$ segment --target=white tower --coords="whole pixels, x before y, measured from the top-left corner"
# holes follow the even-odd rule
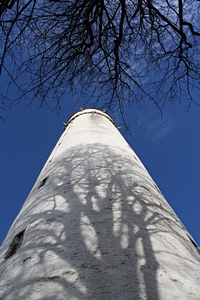
[[[104,112],[94,109],[88,109],[78,112],[70,118],[62,135],[47,161],[22,208],[10,229],[1,247],[0,256],[0,299],[7,300],[35,300],[92,299],[97,300],[106,299],[145,300],[200,299],[200,258],[197,245],[171,208],[137,156],[118,131],[112,119]]]

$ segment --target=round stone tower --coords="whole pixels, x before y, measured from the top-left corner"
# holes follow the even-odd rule
[[[96,109],[85,109],[74,114],[65,125],[65,129],[47,161],[16,219],[10,229],[1,247],[0,256],[0,299],[7,300],[45,300],[79,299],[84,300],[133,300],[145,300],[200,299],[200,257],[196,243],[178,218],[137,156],[121,135],[110,117],[105,113]]]

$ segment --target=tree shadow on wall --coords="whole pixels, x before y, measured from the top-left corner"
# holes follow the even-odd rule
[[[146,171],[141,172],[140,162],[131,158],[129,153],[125,159],[121,152],[99,144],[92,144],[67,151],[68,156],[49,163],[49,184],[43,185],[42,190],[47,189],[47,198],[40,198],[40,189],[33,191],[35,200],[27,209],[35,221],[32,225],[27,227],[22,245],[18,252],[11,259],[22,259],[18,263],[18,278],[15,285],[15,274],[12,278],[12,283],[8,287],[3,299],[10,299],[14,297],[18,299],[36,299],[34,295],[38,293],[41,299],[148,299],[156,300],[160,298],[157,283],[157,272],[159,267],[152,244],[151,235],[155,234],[157,230],[156,224],[162,217],[157,213],[155,208],[160,205],[157,195],[152,194],[152,183],[149,179]],[[44,203],[42,212],[40,203]],[[29,255],[34,248],[34,255]],[[28,213],[24,211],[24,216]]]

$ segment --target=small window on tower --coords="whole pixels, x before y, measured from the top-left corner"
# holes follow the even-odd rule
[[[192,238],[186,233],[190,240],[193,245],[197,248],[198,248],[198,246]]]
[[[20,247],[22,243],[25,230],[22,231],[14,237],[4,257],[6,259],[7,259],[16,253],[16,252]]]
[[[48,178],[48,176],[42,180],[39,185],[38,189],[39,189],[43,186],[44,186]]]

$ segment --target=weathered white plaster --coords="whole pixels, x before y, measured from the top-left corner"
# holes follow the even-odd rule
[[[73,299],[126,299],[145,300],[200,299],[200,256],[195,245],[191,242],[192,238],[166,201],[156,185],[134,152],[121,135],[108,115],[98,110],[87,109],[73,115],[43,168],[20,212],[10,229],[6,238],[1,247],[0,256],[0,299],[7,300],[25,299],[29,300],[50,299],[54,300]],[[4,257],[14,237],[25,229],[22,242],[16,253],[6,259]],[[40,184],[45,181],[44,186]]]

